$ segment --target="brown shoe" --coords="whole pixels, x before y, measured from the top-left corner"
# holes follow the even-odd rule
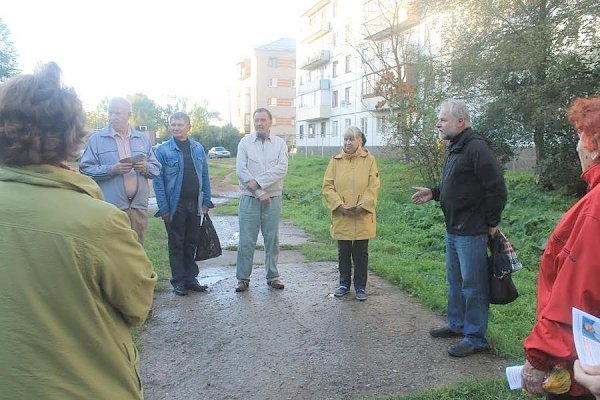
[[[273,280],[268,282],[268,285],[275,289],[284,289],[284,283],[279,279],[273,279]]]
[[[245,281],[238,281],[238,284],[235,290],[237,292],[244,292],[248,289],[249,285],[249,282]]]

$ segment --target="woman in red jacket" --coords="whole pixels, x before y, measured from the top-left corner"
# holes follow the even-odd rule
[[[577,357],[572,331],[572,306],[596,316],[600,316],[600,284],[598,278],[600,271],[600,249],[598,245],[600,231],[600,97],[586,99],[578,98],[568,111],[568,118],[577,130],[580,138],[577,148],[583,172],[582,177],[589,185],[589,192],[567,211],[552,233],[542,257],[539,273],[537,299],[537,319],[530,334],[524,341],[526,363],[522,372],[523,388],[531,394],[546,395],[548,399],[594,399],[590,392],[572,379],[574,362]],[[547,393],[542,389],[542,384],[550,369],[557,365],[570,371],[572,383],[569,392],[563,395],[555,395]]]

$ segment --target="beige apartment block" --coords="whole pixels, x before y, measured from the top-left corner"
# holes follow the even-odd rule
[[[254,48],[251,55],[238,63],[236,85],[233,91],[232,118],[232,123],[242,134],[249,134],[254,130],[252,116],[254,110],[261,107],[267,108],[273,114],[273,121],[271,132],[285,139],[290,148],[295,147],[295,110],[294,101],[296,93],[295,81],[296,69],[296,40],[291,38],[282,38],[271,43]]]

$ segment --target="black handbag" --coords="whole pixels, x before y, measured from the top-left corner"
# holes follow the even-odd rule
[[[198,242],[196,250],[195,259],[197,261],[205,260],[218,257],[222,255],[222,250],[219,238],[212,222],[208,214],[204,214],[202,220]]]
[[[519,294],[511,276],[512,270],[510,258],[506,251],[505,245],[502,240],[502,236],[498,231],[494,236],[489,238],[488,245],[489,250],[488,261],[489,285],[489,304],[508,304],[518,298]]]

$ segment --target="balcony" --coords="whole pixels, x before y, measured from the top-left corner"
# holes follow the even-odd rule
[[[330,79],[320,79],[314,81],[303,84],[298,87],[298,96],[299,96],[319,90],[330,90]]]
[[[329,3],[329,0],[318,0],[307,10],[303,13],[303,16],[308,17],[314,14],[320,10]]]
[[[386,39],[393,35],[399,35],[409,30],[420,23],[421,15],[416,1],[407,1],[403,6],[399,6],[385,12],[381,11],[373,18],[366,18],[368,22],[365,24],[364,39],[371,41],[377,41]]]
[[[328,50],[321,50],[306,57],[302,63],[301,62],[300,68],[306,70],[312,70],[326,64],[330,62],[331,56],[331,52]]]
[[[316,105],[318,106],[305,107],[301,108],[297,108],[296,113],[296,121],[305,121],[316,120],[320,119],[329,118],[331,113],[331,107],[328,105]]]
[[[331,24],[332,23],[324,21],[311,28],[306,36],[303,40],[305,42],[310,43],[329,32],[331,29]]]

